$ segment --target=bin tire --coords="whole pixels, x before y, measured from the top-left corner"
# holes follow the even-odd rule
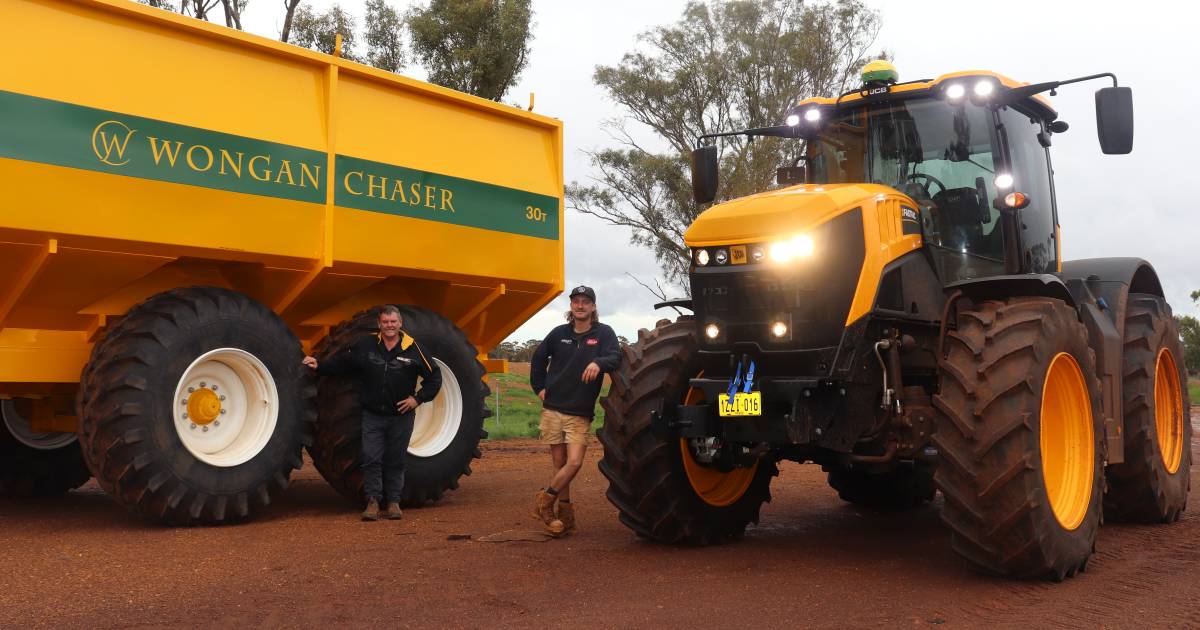
[[[302,447],[311,440],[315,417],[316,386],[303,362],[300,343],[276,313],[241,293],[218,287],[192,287],[165,291],[132,308],[95,347],[83,374],[78,402],[80,443],[88,465],[101,487],[117,502],[138,514],[173,525],[230,523],[250,519],[288,486],[291,472],[302,467]]]
[[[447,491],[457,490],[462,476],[472,474],[471,461],[482,456],[478,442],[488,436],[482,422],[493,414],[486,404],[490,389],[484,379],[487,371],[477,358],[477,351],[463,332],[449,320],[430,310],[408,305],[399,307],[405,332],[414,338],[429,359],[438,363],[443,375],[443,389],[434,400],[419,407],[412,444],[406,457],[405,486],[402,493],[402,503],[409,508],[439,501]],[[357,382],[353,376],[323,376],[318,379],[318,422],[313,444],[307,448],[318,471],[337,492],[356,504],[364,504],[361,464],[361,407]],[[335,327],[314,349],[314,355],[321,361],[351,346],[364,336],[376,334],[379,306],[358,313]],[[451,382],[457,383],[459,403],[452,402]],[[455,405],[461,410],[457,418],[449,417]],[[434,426],[432,432],[422,432],[423,426]],[[443,412],[437,419],[421,414],[433,414]],[[422,433],[431,437],[422,444]]]
[[[61,495],[84,484],[92,477],[84,461],[77,441],[66,440],[66,444],[55,447],[61,440],[57,439],[58,434],[26,434],[27,422],[17,411],[12,400],[0,401],[0,496],[25,498]],[[20,423],[23,440],[17,436],[18,430],[9,424],[16,426]]]

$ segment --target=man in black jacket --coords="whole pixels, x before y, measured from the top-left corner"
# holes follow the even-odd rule
[[[379,519],[379,504],[382,499],[385,479],[387,492],[387,519],[402,519],[400,504],[405,477],[405,457],[414,428],[415,410],[419,405],[431,401],[437,394],[441,385],[440,369],[426,357],[415,340],[401,329],[402,319],[397,307],[389,305],[382,308],[378,316],[379,334],[362,338],[344,351],[319,364],[313,356],[304,357],[304,364],[317,371],[318,375],[354,375],[359,378],[362,413],[362,441],[364,490],[367,506],[362,515],[363,520],[372,521]],[[415,391],[418,376],[422,379],[420,391]]]
[[[542,441],[550,446],[554,473],[548,487],[535,494],[534,516],[542,521],[551,535],[571,534],[575,529],[575,511],[570,499],[569,485],[581,468],[586,450],[588,433],[603,380],[602,374],[614,371],[620,363],[620,347],[615,333],[609,326],[599,323],[593,289],[582,285],[570,291],[571,309],[567,314],[568,323],[554,328],[538,347],[531,361],[530,383],[533,389],[544,403],[540,427]]]

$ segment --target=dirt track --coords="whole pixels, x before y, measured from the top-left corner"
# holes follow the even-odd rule
[[[615,511],[602,496],[606,484],[596,469],[597,445],[574,490],[581,518],[579,535],[561,541],[488,543],[463,538],[534,527],[527,514],[530,495],[543,480],[548,457],[531,441],[492,443],[461,489],[435,507],[408,511],[403,522],[365,523],[307,466],[286,495],[267,515],[248,525],[214,528],[168,529],[143,522],[107,500],[93,483],[59,500],[0,503],[0,626],[237,626],[394,625],[436,627],[536,626],[542,628],[636,626],[706,627],[787,626],[842,628],[870,626],[1035,627],[1199,627],[1200,500],[1177,523],[1169,526],[1104,526],[1087,573],[1061,584],[1010,581],[976,575],[952,554],[935,506],[898,514],[860,510],[839,501],[815,466],[784,465],[760,524],[738,543],[703,549],[672,548],[640,541],[616,521]],[[1193,424],[1200,423],[1200,408],[1193,408]]]

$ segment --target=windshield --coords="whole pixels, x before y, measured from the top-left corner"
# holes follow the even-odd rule
[[[1004,273],[1004,247],[998,211],[991,206],[996,197],[991,120],[988,110],[968,103],[955,105],[939,99],[913,99],[870,104],[837,112],[807,148],[810,183],[874,183],[889,186],[911,197],[919,207],[926,246],[932,246],[942,277],[947,281]]]

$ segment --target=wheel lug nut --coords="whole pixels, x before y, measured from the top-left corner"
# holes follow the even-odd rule
[[[189,387],[187,391],[190,393],[194,393],[195,389],[194,387]]]
[[[188,417],[189,417],[187,413],[184,413],[182,417],[184,418],[182,419],[188,419]]]
[[[193,430],[197,427],[197,425],[193,423],[191,423],[189,428]]]
[[[220,412],[222,415],[226,414],[227,409],[221,409]]]
[[[187,399],[183,399],[180,404],[184,406],[186,406],[188,402]]]
[[[202,388],[204,388],[207,386],[206,382],[200,382],[199,386]]]
[[[213,425],[219,427],[220,425],[220,421],[215,419]]]
[[[224,401],[226,399],[224,395],[222,395],[218,397],[220,401]]]
[[[215,383],[211,388],[214,392],[218,390],[218,387]]]
[[[203,432],[208,432],[209,429],[207,425],[205,426],[203,426],[202,429]]]

